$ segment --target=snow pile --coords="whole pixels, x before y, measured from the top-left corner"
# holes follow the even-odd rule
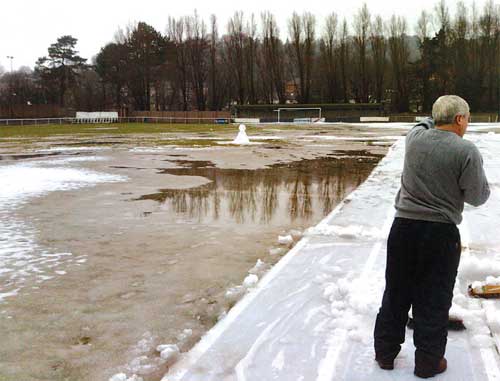
[[[175,338],[179,341],[175,344],[162,344],[155,347],[154,343],[156,339],[150,332],[144,333],[140,341],[132,348],[131,352],[134,357],[125,367],[127,373],[120,372],[111,377],[108,381],[141,381],[144,379],[139,376],[146,376],[158,370],[160,366],[170,366],[179,359],[180,353],[180,347],[184,346],[193,333],[192,329],[185,329]],[[150,357],[154,347],[159,355]],[[128,379],[127,374],[132,374]]]
[[[160,353],[160,357],[164,360],[169,363],[173,363],[178,358],[180,351],[178,346],[174,344],[167,344],[165,345],[161,345],[157,346],[156,350]]]
[[[225,294],[225,298],[228,302],[233,303],[239,300],[246,293],[257,285],[261,276],[269,270],[270,266],[264,262],[260,259],[258,259],[254,267],[251,268],[248,272],[248,274],[243,281],[241,285],[231,287],[227,290]],[[223,312],[222,318],[225,314]]]
[[[151,359],[147,356],[147,353],[151,352],[154,347],[155,338],[149,331],[143,334],[142,338],[131,351],[131,352],[135,357],[126,365],[126,369],[129,374],[132,374],[132,377],[137,377],[137,375],[147,375],[152,373],[157,370],[159,366],[166,362],[162,357],[158,357]]]
[[[265,272],[269,269],[269,265],[264,262],[260,259],[258,259],[254,267],[247,272],[250,274],[252,274],[259,275]]]
[[[293,243],[293,239],[292,235],[290,235],[280,236],[282,235],[278,236],[278,243],[282,245],[289,245]]]
[[[459,277],[462,279],[483,279],[487,276],[500,276],[500,262],[495,255],[488,254],[486,258],[479,258],[473,255],[464,253],[462,256],[459,268]]]
[[[382,272],[372,272],[365,277],[354,279],[349,275],[336,280],[331,280],[338,277],[340,273],[346,275],[344,270],[338,266],[331,266],[319,279],[323,279],[324,284],[323,297],[329,301],[329,309],[327,313],[330,319],[328,325],[330,329],[340,333],[345,333],[348,339],[361,342],[368,345],[372,339],[373,321],[379,306],[384,285]],[[325,282],[324,279],[330,279]]]
[[[259,279],[257,275],[253,274],[249,274],[244,280],[243,282],[243,286],[248,289],[253,287],[258,283]]]
[[[472,345],[481,348],[486,348],[494,345],[494,343],[490,332],[491,328],[489,320],[494,324],[497,320],[497,324],[500,328],[500,320],[498,320],[496,311],[489,319],[483,308],[480,300],[470,297],[462,292],[463,280],[457,279],[454,289],[454,295],[449,313],[450,318],[458,319],[462,320],[467,330],[468,335],[470,336]],[[500,333],[500,329],[496,332]]]

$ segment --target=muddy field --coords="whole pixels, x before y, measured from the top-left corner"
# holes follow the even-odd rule
[[[235,304],[253,284],[249,273],[260,277],[298,240],[305,229],[316,224],[366,178],[391,144],[404,130],[347,126],[261,127],[248,129],[251,145],[235,146],[230,144],[237,132],[237,126],[220,128],[208,126],[175,132],[121,133],[112,126],[89,126],[84,135],[4,136],[0,138],[0,170],[4,191],[0,195],[0,334],[0,380],[107,380],[116,373],[136,374],[146,381],[160,380],[169,365],[155,349],[159,344],[177,344],[182,352],[187,350]],[[289,236],[294,239],[278,242],[278,236]]]

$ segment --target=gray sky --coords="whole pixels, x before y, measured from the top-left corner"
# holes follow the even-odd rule
[[[37,58],[47,54],[47,47],[62,35],[69,34],[78,39],[77,49],[84,58],[90,59],[99,52],[100,48],[112,40],[119,27],[124,27],[133,22],[145,21],[164,34],[168,16],[178,17],[190,14],[196,9],[201,17],[208,22],[211,14],[217,14],[220,34],[224,31],[228,19],[236,11],[243,11],[247,16],[254,12],[260,22],[260,12],[267,10],[272,12],[277,18],[283,38],[287,35],[287,20],[293,11],[300,13],[308,11],[316,15],[319,33],[323,25],[324,16],[334,11],[342,18],[346,17],[351,20],[354,13],[366,2],[372,14],[379,14],[386,20],[393,14],[406,16],[410,24],[410,32],[413,33],[415,23],[422,10],[432,11],[439,0],[402,1],[392,0],[350,0],[337,2],[321,0],[249,0],[218,1],[196,0],[178,1],[156,0],[77,0],[4,0],[0,6],[0,64],[6,71],[10,70],[10,60],[5,56],[14,56],[13,63],[14,71],[21,66],[34,67]],[[451,13],[454,14],[455,1],[447,0]],[[482,9],[485,0],[476,0],[476,4]],[[470,6],[472,1],[465,0],[465,5]]]

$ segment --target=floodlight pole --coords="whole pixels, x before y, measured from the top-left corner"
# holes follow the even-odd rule
[[[6,56],[6,58],[10,60],[10,72],[12,75],[13,69],[13,62],[14,56],[8,56],[10,55]]]

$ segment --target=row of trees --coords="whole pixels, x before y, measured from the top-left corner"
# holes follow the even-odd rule
[[[247,17],[241,12],[236,12],[221,34],[215,15],[207,23],[196,14],[176,19],[169,17],[164,35],[143,21],[119,31],[112,42],[103,47],[90,64],[77,54],[75,37],[64,36],[48,48],[48,56],[38,59],[34,72],[27,70],[4,74],[0,79],[0,102],[42,102],[93,110],[129,107],[139,110],[220,110],[234,103],[245,104],[296,102],[300,103],[375,102],[390,101],[395,111],[404,112],[414,108],[428,111],[437,95],[456,92],[468,99],[475,110],[496,110],[500,101],[500,7],[491,0],[480,11],[474,6],[467,8],[463,2],[457,3],[456,13],[452,16],[445,2],[441,0],[431,14],[423,10],[412,35],[405,17],[394,16],[387,20],[371,13],[366,4],[361,7],[351,20],[341,19],[334,13],[327,15],[320,29],[315,15],[293,13],[289,19],[286,39],[282,39],[275,16],[266,11],[257,19],[254,15]]]

